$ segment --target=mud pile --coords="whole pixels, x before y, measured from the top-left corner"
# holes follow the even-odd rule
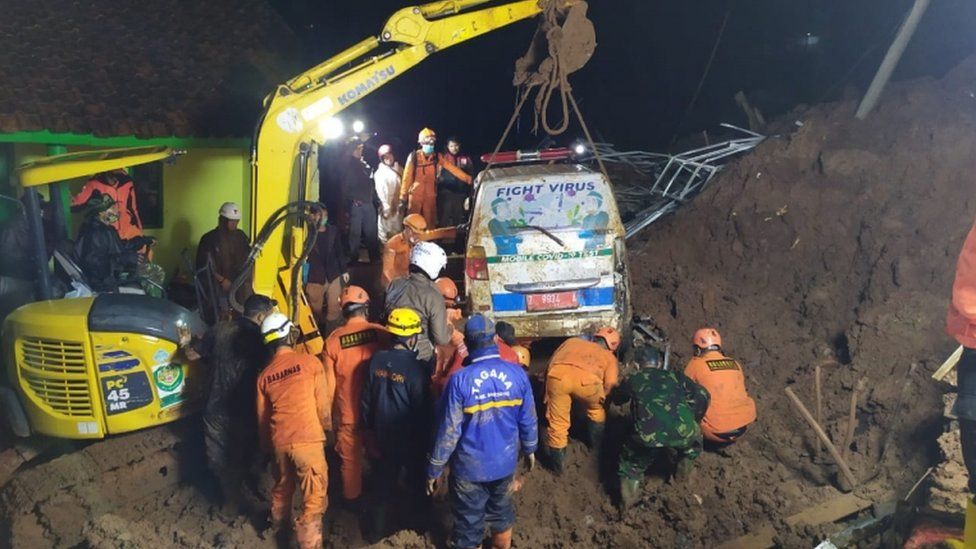
[[[759,420],[739,443],[723,453],[705,453],[687,484],[673,484],[652,471],[638,506],[620,517],[610,496],[623,424],[618,410],[612,413],[602,461],[576,439],[569,445],[566,474],[561,479],[540,468],[528,475],[519,495],[515,542],[519,547],[709,547],[768,525],[782,546],[807,546],[839,527],[791,527],[786,518],[838,495],[834,468],[782,392],[789,385],[813,409],[813,370],[821,365],[824,385],[824,425],[835,443],[844,439],[851,389],[864,378],[866,389],[859,399],[853,443],[844,451],[861,485],[855,493],[878,502],[903,495],[940,456],[936,441],[944,432],[942,387],[928,378],[955,345],[941,330],[957,253],[976,212],[976,138],[976,60],[969,60],[941,80],[922,80],[892,85],[867,121],[855,121],[853,101],[800,108],[767,131],[774,135],[750,155],[728,167],[694,203],[642,233],[630,246],[635,311],[652,316],[674,338],[678,365],[688,358],[690,333],[702,324],[714,324],[724,334],[726,350],[745,365],[749,389],[759,405]],[[73,454],[21,474],[2,491],[8,538],[14,546],[272,546],[246,518],[220,516],[204,495],[193,472],[205,468],[198,448],[154,431],[95,445],[79,458]],[[363,546],[360,525],[366,520],[334,503],[326,517],[326,538],[332,546]],[[446,503],[437,503],[434,529],[425,537],[404,530],[382,542],[383,547],[442,546],[446,530]],[[139,444],[149,445],[138,460],[123,457]],[[340,501],[333,478],[331,501]]]

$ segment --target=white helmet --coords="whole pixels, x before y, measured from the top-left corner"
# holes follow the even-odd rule
[[[379,147],[377,152],[378,156],[382,158],[384,155],[391,154],[392,152],[392,147],[388,144],[384,144]]]
[[[446,265],[447,259],[445,251],[437,244],[430,242],[423,241],[418,243],[412,248],[410,256],[410,264],[418,267],[422,270],[432,279],[436,279]]]
[[[237,221],[241,220],[241,208],[236,202],[225,202],[220,208],[219,215],[229,220]]]
[[[293,325],[289,318],[282,313],[278,312],[274,312],[267,316],[263,321],[261,325],[261,331],[263,335],[265,344],[269,344],[275,341],[286,338],[290,335]]]

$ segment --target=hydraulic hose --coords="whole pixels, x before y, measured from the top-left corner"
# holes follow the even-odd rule
[[[286,204],[273,212],[257,234],[245,262],[237,276],[233,280],[230,291],[229,301],[233,309],[239,313],[243,313],[243,304],[237,300],[237,293],[239,289],[247,280],[253,268],[254,263],[273,232],[283,223],[290,218],[299,218],[310,224],[307,214],[318,209],[319,205],[315,202],[303,201],[297,201]],[[300,272],[300,268],[310,254],[317,238],[317,230],[306,240],[301,254],[293,272],[291,292],[293,297],[292,309],[293,313],[297,308],[297,291],[298,279],[294,272]]]

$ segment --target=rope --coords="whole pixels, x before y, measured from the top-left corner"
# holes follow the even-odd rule
[[[599,167],[607,182],[609,182],[610,178],[598,149],[590,133],[583,117],[573,94],[569,93],[569,98],[591,149],[597,161]]]
[[[495,163],[495,159],[519,115],[522,108],[528,96],[527,90],[526,92],[521,94],[521,98],[518,102],[510,119],[488,162],[485,168],[486,171]]]

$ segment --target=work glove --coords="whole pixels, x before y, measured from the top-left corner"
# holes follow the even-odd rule
[[[341,274],[342,283],[344,284],[348,284],[350,279],[350,276],[348,272]]]
[[[527,469],[527,472],[531,472],[534,468],[536,463],[536,458],[534,453],[531,453],[524,456]]]

